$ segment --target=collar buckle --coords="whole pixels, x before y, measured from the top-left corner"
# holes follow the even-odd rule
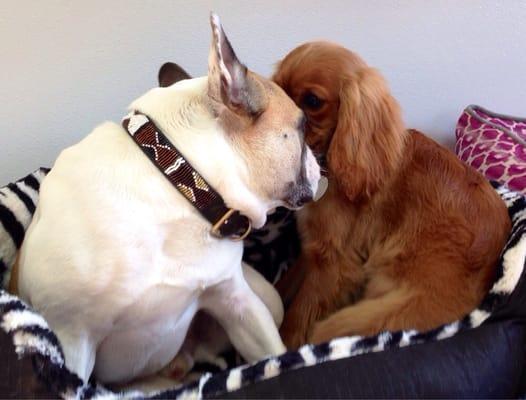
[[[212,227],[211,232],[212,236],[219,238],[224,238],[220,231],[220,229],[224,223],[228,221],[228,219],[237,211],[233,209],[229,209]],[[229,236],[232,241],[241,241],[245,239],[250,233],[252,228],[251,221],[247,218],[248,224],[246,230],[242,234]]]

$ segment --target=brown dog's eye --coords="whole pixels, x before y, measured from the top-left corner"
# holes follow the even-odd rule
[[[302,102],[303,106],[312,110],[315,110],[320,108],[323,104],[323,100],[322,100],[317,96],[311,92],[307,92],[307,94],[303,97]]]

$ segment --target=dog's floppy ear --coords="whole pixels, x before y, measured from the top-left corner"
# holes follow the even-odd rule
[[[191,77],[183,68],[176,64],[172,62],[168,62],[163,64],[160,69],[158,75],[158,81],[160,87],[165,87],[170,86],[178,81],[187,79],[191,79]]]
[[[335,177],[344,193],[351,201],[359,201],[372,195],[385,182],[401,160],[404,142],[406,135],[401,116],[401,112],[397,102],[390,94],[386,83],[381,75],[375,69],[365,67],[350,76],[344,78],[340,92],[340,102],[337,125],[327,153],[327,159],[331,174]]]
[[[252,116],[260,114],[266,106],[266,96],[260,82],[248,73],[247,67],[239,61],[222,27],[219,17],[215,14],[211,13],[210,20],[212,31],[212,41],[209,56],[209,68],[208,72],[209,82],[209,95],[213,98],[222,102],[233,111],[238,112],[242,112]]]

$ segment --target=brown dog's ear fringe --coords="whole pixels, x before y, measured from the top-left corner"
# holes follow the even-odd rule
[[[374,68],[364,67],[351,76],[345,79],[340,90],[340,103],[338,117],[338,123],[327,153],[327,159],[332,175],[336,178],[343,193],[352,201],[358,202],[373,195],[388,179],[390,175],[397,167],[401,160],[406,134],[402,120],[399,105],[389,92],[387,85],[382,76]]]
[[[172,62],[167,62],[161,66],[158,75],[158,82],[160,87],[167,87],[179,81],[187,79],[191,79],[191,76],[181,67],[177,64]]]

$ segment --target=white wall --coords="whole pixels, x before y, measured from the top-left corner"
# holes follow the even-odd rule
[[[37,167],[51,165],[61,149],[77,141],[104,119],[120,120],[131,100],[156,84],[157,68],[167,59],[178,62],[194,75],[205,74],[209,39],[208,13],[212,9],[219,13],[240,59],[253,69],[265,75],[271,74],[274,62],[301,42],[323,38],[339,42],[361,54],[368,62],[382,70],[404,109],[407,125],[423,130],[447,145],[452,144],[456,119],[465,105],[473,102],[503,112],[526,115],[526,2],[522,0],[347,0],[261,0],[231,1],[136,0],[44,1],[0,0],[0,185]]]

